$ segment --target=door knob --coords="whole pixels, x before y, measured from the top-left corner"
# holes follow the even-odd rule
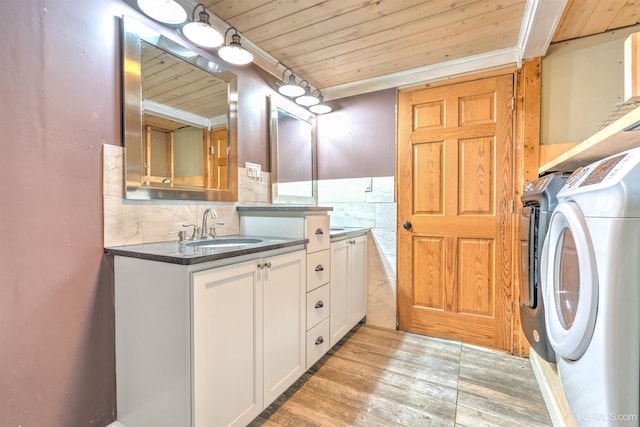
[[[411,222],[407,221],[406,220],[403,224],[403,228],[407,230],[411,229],[412,227],[412,226]]]

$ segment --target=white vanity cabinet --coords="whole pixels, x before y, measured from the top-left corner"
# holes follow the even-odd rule
[[[367,235],[336,240],[331,243],[331,280],[330,347],[334,346],[350,330],[366,316],[367,304]]]
[[[330,253],[330,219],[326,212],[328,208],[310,207],[278,206],[276,207],[239,207],[240,217],[240,230],[242,234],[294,238],[306,238],[310,241],[306,244],[306,262],[307,266],[306,279],[306,368],[308,369],[324,355],[330,347],[330,341],[329,337],[331,304],[330,289],[330,281],[332,268]]]
[[[252,420],[306,370],[305,348],[306,342],[306,254],[303,249],[291,252],[278,253],[234,263],[182,265],[119,256],[115,257],[116,358],[118,420],[127,427],[167,426],[210,427],[247,424]]]

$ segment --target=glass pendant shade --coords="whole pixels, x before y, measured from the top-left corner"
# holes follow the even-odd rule
[[[224,43],[224,39],[222,35],[209,24],[209,14],[204,10],[199,13],[199,20],[197,21],[190,22],[183,26],[182,31],[185,37],[192,42],[200,46],[207,47],[217,47]],[[196,8],[200,6],[205,7],[201,4],[197,4]]]
[[[289,77],[289,81],[285,84],[279,87],[278,90],[280,94],[290,97],[295,97],[303,95],[305,92],[304,88],[298,85],[295,80],[295,77],[292,73]]]
[[[232,40],[230,44],[223,47],[218,51],[218,55],[227,62],[238,65],[244,65],[249,63],[253,61],[253,56],[250,52],[243,48],[240,42],[240,36],[236,33],[232,35]]]
[[[312,94],[311,93],[309,87],[307,86],[305,90],[304,94],[296,98],[295,97],[295,102],[300,105],[308,107],[311,106],[318,104],[320,101],[317,97]]]
[[[141,11],[153,19],[163,23],[175,25],[183,23],[187,18],[187,14],[183,7],[173,0],[137,0],[137,4]]]
[[[332,111],[331,107],[323,103],[318,103],[320,104],[313,105],[309,107],[310,111],[316,114],[324,114],[328,113]]]

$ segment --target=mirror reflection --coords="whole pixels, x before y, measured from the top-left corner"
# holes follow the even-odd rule
[[[152,199],[237,200],[237,162],[235,109],[231,98],[236,89],[236,77],[231,73],[222,71],[217,64],[160,34],[154,32],[125,17],[124,66],[124,84],[126,187],[127,198],[140,199]]]
[[[312,116],[303,109],[284,104],[279,105],[270,97],[271,109],[270,131],[271,139],[271,168],[273,184],[272,189],[272,203],[281,203],[316,204],[317,189],[315,155],[315,122]]]

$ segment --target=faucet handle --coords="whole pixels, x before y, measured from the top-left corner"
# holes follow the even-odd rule
[[[213,238],[217,238],[217,235],[215,227],[217,225],[224,225],[224,222],[214,222],[210,227],[209,231],[209,235],[213,237]]]
[[[184,230],[179,230],[177,231],[171,231],[167,234],[178,234],[178,242],[182,243],[183,242],[190,240],[187,236],[187,232]]]
[[[181,226],[186,227],[193,227],[193,229],[192,234],[190,239],[186,238],[185,240],[196,240],[196,238],[200,233],[200,229],[197,225],[193,224],[184,224]]]

